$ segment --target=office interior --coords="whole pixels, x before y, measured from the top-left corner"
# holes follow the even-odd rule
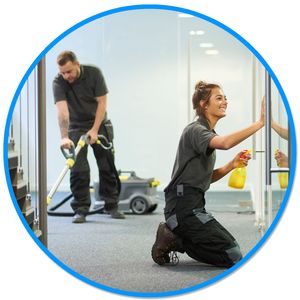
[[[229,174],[211,186],[207,194],[207,206],[222,222],[236,233],[240,239],[245,257],[251,256],[281,217],[287,201],[291,183],[290,171],[294,144],[292,122],[287,101],[275,76],[256,52],[246,46],[235,32],[227,31],[216,22],[180,12],[155,9],[120,12],[95,19],[75,28],[58,40],[31,71],[21,88],[11,116],[7,141],[8,159],[14,158],[13,167],[8,166],[13,193],[12,197],[21,220],[37,243],[59,265],[78,278],[104,289],[114,292],[142,293],[166,293],[174,291],[192,289],[223,274],[225,270],[197,263],[190,258],[183,256],[178,266],[165,268],[155,265],[151,259],[150,252],[158,223],[163,220],[164,197],[163,190],[169,182],[180,136],[185,126],[196,119],[191,100],[195,84],[200,80],[220,84],[228,100],[227,116],[218,123],[216,131],[219,135],[224,135],[245,127],[258,119],[263,96],[266,96],[266,126],[254,135],[230,150],[217,152],[216,168],[223,165],[244,149],[250,149],[253,157],[248,166],[246,182],[243,189],[234,189],[228,186]],[[108,117],[113,123],[115,135],[114,143],[116,167],[120,170],[132,170],[141,178],[156,178],[160,183],[157,187],[158,206],[153,212],[139,215],[127,211],[125,220],[112,220],[102,214],[91,215],[86,224],[74,226],[70,217],[48,216],[45,198],[65,164],[65,159],[60,150],[60,134],[52,91],[52,80],[58,72],[56,57],[63,50],[73,50],[82,64],[96,65],[102,70],[108,87]],[[70,193],[68,173],[60,183],[53,202],[57,202]],[[276,164],[275,153],[278,149],[288,156],[289,166],[282,168]],[[283,138],[270,127],[272,119],[289,131],[288,138]],[[89,156],[92,182],[97,179],[98,171],[91,150]],[[150,279],[155,275],[157,280]],[[67,203],[65,209],[70,210]]]

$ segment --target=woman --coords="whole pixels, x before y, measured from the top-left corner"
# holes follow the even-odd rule
[[[227,100],[220,86],[216,84],[202,82],[196,83],[193,99],[193,107],[196,111],[198,119],[186,127],[183,132],[179,143],[171,181],[165,190],[166,205],[164,210],[166,223],[160,223],[156,236],[156,240],[152,248],[152,258],[159,266],[170,262],[170,251],[185,252],[195,260],[221,267],[229,268],[240,260],[242,256],[239,246],[234,237],[205,210],[205,193],[209,188],[210,184],[220,179],[240,165],[247,166],[250,155],[243,151],[237,154],[231,161],[221,168],[214,169],[216,155],[214,149],[227,150],[237,145],[252,135],[264,126],[264,105],[262,104],[260,119],[246,128],[225,136],[218,136],[214,130],[218,121],[226,116]]]

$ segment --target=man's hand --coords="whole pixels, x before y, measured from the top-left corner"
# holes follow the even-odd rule
[[[92,129],[87,132],[87,136],[89,137],[89,144],[92,144],[96,143],[97,139],[98,141],[98,131]]]
[[[72,140],[71,140],[68,138],[63,138],[61,141],[61,147],[65,149],[70,149],[73,144]]]

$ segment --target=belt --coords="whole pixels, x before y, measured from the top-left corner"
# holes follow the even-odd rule
[[[186,194],[191,194],[189,193],[196,194],[194,193],[204,194],[204,192],[199,188],[188,186],[186,186],[182,184],[180,185],[178,185],[173,188],[169,188],[165,190],[165,194],[171,196],[176,196],[181,197],[185,195]]]

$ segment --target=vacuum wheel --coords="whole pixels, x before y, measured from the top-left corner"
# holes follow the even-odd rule
[[[132,199],[130,206],[133,213],[136,214],[143,214],[147,212],[149,207],[148,203],[146,199],[142,197],[134,197],[136,198]]]

